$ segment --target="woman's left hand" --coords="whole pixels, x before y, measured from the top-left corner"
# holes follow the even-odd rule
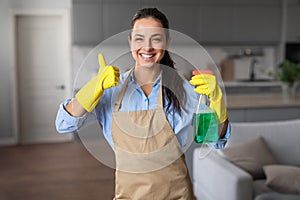
[[[201,73],[201,71],[200,71],[193,72],[193,76],[189,83],[197,87],[193,90],[199,94],[203,94],[207,95],[210,99],[210,108],[212,108],[217,114],[219,118],[219,122],[222,123],[228,118],[228,115],[226,107],[222,96],[222,91],[217,83],[216,78],[213,74],[212,72],[208,73],[207,72]]]

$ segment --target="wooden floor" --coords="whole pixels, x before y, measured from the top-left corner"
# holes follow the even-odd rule
[[[78,140],[70,143],[46,144],[23,145],[11,147],[0,147],[0,200],[88,200],[104,200],[113,198],[114,188],[114,170],[107,167],[92,157]]]

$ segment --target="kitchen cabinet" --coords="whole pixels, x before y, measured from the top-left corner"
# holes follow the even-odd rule
[[[281,92],[276,93],[264,92],[255,93],[231,94],[226,95],[229,117],[230,121],[235,122],[244,122],[267,121],[288,120],[291,119],[300,118],[300,93],[297,93],[295,99],[288,99],[283,97]]]
[[[232,122],[250,122],[271,121],[278,121],[283,120],[296,119],[300,117],[300,107],[286,107],[282,108],[259,108],[253,109],[255,108],[247,109],[228,109],[228,113],[229,119]]]
[[[130,28],[130,21],[134,13],[139,9],[143,7],[157,7],[161,10],[166,13],[170,21],[170,28],[186,34],[202,44],[266,44],[274,44],[280,42],[281,10],[281,0],[270,0],[262,1],[256,0],[252,1],[240,0],[229,0],[225,2],[221,0],[190,0],[186,1],[174,0],[155,1],[151,0],[74,0],[73,3],[73,43],[79,45],[95,45],[107,38]],[[294,26],[297,30],[289,33],[292,37],[296,37],[300,31],[297,25],[296,26],[299,15],[298,7],[292,8],[288,17],[296,20],[290,22],[289,27]]]
[[[102,30],[104,37],[103,39],[106,39],[112,36],[121,32],[129,30],[131,25],[131,20],[134,14],[140,7],[139,2],[138,0],[120,1],[115,1],[107,0],[102,2],[103,10],[102,14],[103,20],[103,28]]]
[[[136,11],[140,8],[140,4],[138,0],[127,0],[126,2],[119,0],[73,0],[73,44],[80,45],[95,45],[111,36],[116,34],[130,29],[130,21]]]
[[[233,40],[233,14],[234,8],[231,6],[225,6],[209,5],[205,5],[200,7],[200,10],[197,17],[198,17],[199,21],[199,27],[198,29],[200,45],[202,43],[208,44],[213,43],[217,44],[224,43],[228,43]]]
[[[160,10],[165,13],[169,20],[170,25],[170,29],[181,32],[182,33],[186,35],[187,35],[195,40],[198,40],[198,35],[197,28],[198,24],[197,17],[198,10],[197,6],[186,4],[188,5],[186,5],[182,3],[173,4],[161,4],[159,7]]]
[[[78,0],[74,2],[73,7],[73,44],[82,45],[95,45],[99,43],[102,39],[103,38],[102,29],[103,23],[102,25],[103,18],[101,6],[100,2],[94,1],[81,1],[79,2]]]
[[[256,4],[247,4],[238,3],[234,4],[206,5],[201,6],[199,21],[199,36],[200,42],[207,43],[207,44],[214,43],[218,44],[222,43],[227,44],[273,44],[278,43],[280,39],[281,17],[281,11],[280,4],[262,4],[264,5]]]
[[[275,107],[273,108],[255,108],[235,109],[228,109],[228,114],[230,122],[250,122],[269,121],[275,121],[286,120],[295,119],[300,117],[300,107],[285,107],[281,108]]]
[[[300,20],[300,1],[298,0],[289,0],[288,2],[287,9],[286,28],[286,40],[289,42],[300,42],[300,28],[299,24]]]
[[[263,5],[265,6],[252,5],[246,6],[244,5],[240,6],[240,5],[235,7],[234,11],[234,15],[232,23],[233,23],[233,41],[236,42],[259,43],[270,44],[274,44],[280,41],[281,17],[281,9],[279,5]]]

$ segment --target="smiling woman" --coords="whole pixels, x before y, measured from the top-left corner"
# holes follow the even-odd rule
[[[183,149],[187,146],[188,138],[188,129],[192,123],[193,111],[198,99],[198,91],[206,91],[211,99],[211,103],[220,115],[220,123],[226,125],[219,132],[220,138],[217,143],[212,145],[216,148],[223,148],[230,133],[227,124],[227,112],[223,102],[222,95],[216,82],[206,80],[206,76],[197,76],[191,84],[181,78],[175,69],[173,61],[168,51],[170,41],[168,20],[164,14],[155,8],[145,8],[138,11],[132,19],[131,30],[128,40],[132,56],[135,62],[131,69],[124,73],[119,74],[119,67],[107,66],[101,52],[98,57],[100,67],[97,76],[80,89],[75,98],[69,99],[60,106],[56,122],[57,130],[61,133],[66,133],[76,131],[83,127],[89,121],[85,112],[94,112],[103,129],[103,134],[114,151],[116,161],[115,188],[115,199],[155,199],[159,200],[168,199],[182,199],[187,200],[194,199],[192,185],[186,165]],[[193,85],[200,86],[196,91]],[[224,137],[226,130],[228,134]]]

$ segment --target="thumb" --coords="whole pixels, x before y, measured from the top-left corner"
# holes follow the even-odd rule
[[[106,67],[106,63],[104,58],[101,52],[100,54],[99,52],[98,56],[98,60],[100,68],[101,70],[101,68],[105,68]]]

